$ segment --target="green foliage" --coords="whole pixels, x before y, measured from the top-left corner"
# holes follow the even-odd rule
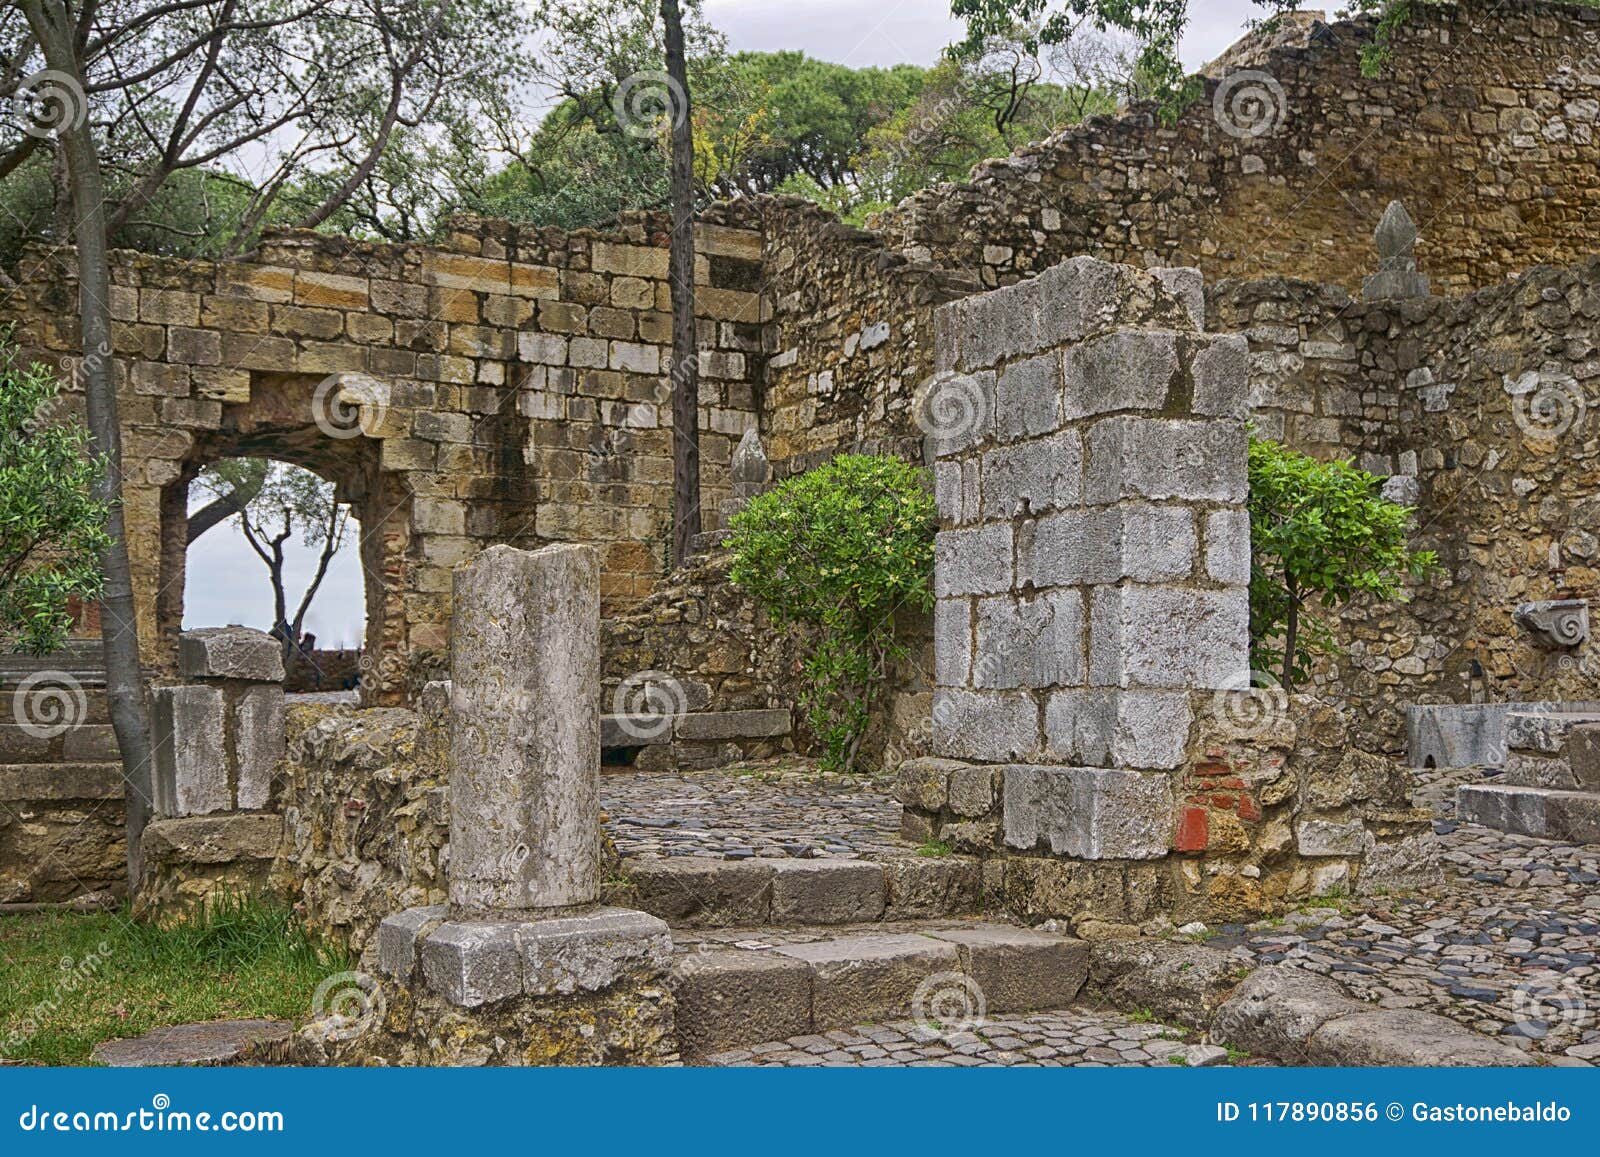
[[[806,681],[798,696],[824,749],[824,768],[853,768],[889,663],[906,652],[895,636],[895,614],[902,608],[930,610],[935,507],[922,470],[892,456],[841,455],[819,468],[791,478],[753,500],[732,519],[730,545],[735,554],[729,577],[748,591],[779,625],[798,624],[816,629],[817,639],[805,662]]]
[[[0,637],[15,648],[41,654],[60,647],[71,626],[68,598],[96,599],[103,585],[99,554],[107,547],[108,504],[96,495],[104,472],[103,461],[91,454],[88,432],[59,398],[59,386],[48,369],[38,364],[22,365],[16,348],[0,334]]]
[[[1313,656],[1334,650],[1332,628],[1310,608],[1332,609],[1360,594],[1383,600],[1403,600],[1406,581],[1424,578],[1437,564],[1434,551],[1410,551],[1407,546],[1412,509],[1380,497],[1378,478],[1346,461],[1321,462],[1269,440],[1252,437],[1249,450],[1249,508],[1253,553],[1250,591],[1252,668],[1279,671],[1286,691],[1305,678]]]

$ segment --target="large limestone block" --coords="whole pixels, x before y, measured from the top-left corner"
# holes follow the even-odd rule
[[[152,696],[153,768],[156,813],[166,816],[189,816],[229,810],[235,806],[228,772],[224,697],[221,688],[201,685],[158,687]]]
[[[473,912],[567,906],[593,902],[598,896],[601,860],[597,829],[599,756],[598,564],[595,550],[586,546],[553,546],[533,553],[496,545],[455,570],[451,665],[452,748],[450,900],[458,910]]]
[[[186,678],[231,679],[281,683],[285,677],[281,645],[266,633],[244,627],[230,626],[182,632],[179,642],[179,659],[181,674]]]
[[[1044,845],[1054,854],[1086,859],[1152,859],[1164,856],[1170,848],[1174,819],[1174,803],[1170,776],[1161,772],[1144,773],[1123,769],[1045,766],[1017,764],[1002,768],[1005,844],[1024,851]]]

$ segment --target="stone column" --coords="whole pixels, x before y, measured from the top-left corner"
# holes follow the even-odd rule
[[[598,561],[592,547],[563,544],[531,553],[507,546],[492,547],[455,571],[451,666],[452,757],[449,892],[452,907],[461,914],[569,907],[596,901],[599,888],[598,798],[599,742]]]
[[[600,885],[598,559],[590,546],[560,545],[529,552],[503,545],[490,548],[455,570],[450,683],[430,685],[425,695],[431,708],[449,686],[450,804],[449,905],[407,909],[385,919],[379,929],[379,968],[408,987],[420,984],[452,1007],[473,1008],[505,1001],[603,992],[627,984],[656,984],[671,955],[671,938],[665,923],[642,912],[597,906]]]

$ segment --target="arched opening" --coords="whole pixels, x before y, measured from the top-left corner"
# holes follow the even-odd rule
[[[350,692],[358,689],[366,625],[364,584],[359,551],[362,528],[350,502],[340,500],[336,483],[302,467],[266,458],[235,458],[204,466],[189,486],[188,537],[182,628],[240,624],[266,631],[282,641],[289,692]]]
[[[367,424],[330,413],[318,389],[331,379],[312,375],[255,373],[248,405],[226,406],[221,428],[196,433],[176,477],[160,489],[161,579],[155,607],[162,645],[175,654],[177,634],[186,626],[213,625],[186,613],[190,561],[189,516],[205,504],[198,478],[221,463],[265,459],[278,472],[306,471],[319,480],[348,521],[345,542],[333,557],[342,559],[345,593],[339,607],[327,604],[335,619],[330,641],[361,645],[359,688],[363,705],[394,703],[404,699],[408,681],[404,605],[412,494],[402,475],[382,469],[382,442]],[[237,529],[216,527],[201,537],[195,546],[208,553],[219,548],[206,542],[212,535],[230,535],[239,540],[228,576],[206,568],[196,575],[239,584],[243,606],[259,595],[271,609],[245,624],[271,630],[275,616],[268,569]],[[298,606],[299,591],[288,595],[290,623]],[[359,572],[360,605],[351,588]],[[311,568],[320,552],[311,549]],[[309,610],[300,627],[312,621]],[[325,596],[319,591],[312,608]]]

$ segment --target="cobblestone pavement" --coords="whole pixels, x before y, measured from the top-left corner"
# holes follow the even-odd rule
[[[607,816],[607,829],[623,856],[709,856],[733,860],[757,857],[851,857],[904,849],[897,839],[901,807],[889,794],[889,784],[854,776],[830,775],[796,764],[791,756],[787,761],[701,771],[671,773],[633,772],[604,775],[601,785],[602,806]]]
[[[1236,949],[1257,962],[1285,961],[1338,979],[1356,995],[1388,1008],[1417,1008],[1445,1014],[1475,1029],[1570,1064],[1600,1060],[1600,847],[1567,845],[1508,834],[1455,821],[1453,788],[1462,782],[1482,782],[1482,773],[1455,770],[1423,773],[1416,802],[1435,809],[1447,883],[1426,895],[1363,898],[1334,908],[1311,909],[1265,925],[1224,929],[1207,943]]]
[[[1184,1030],[1153,1023],[1136,1023],[1118,1013],[1084,1009],[1070,1009],[1022,1016],[990,1019],[961,1030],[941,1031],[908,1020],[798,1037],[718,1054],[708,1058],[708,1064],[722,1066],[746,1065],[770,1067],[831,1066],[887,1067],[1018,1066],[1073,1067],[1143,1066],[1155,1067],[1226,1065],[1232,1063],[1226,1048],[1188,1042]]]

